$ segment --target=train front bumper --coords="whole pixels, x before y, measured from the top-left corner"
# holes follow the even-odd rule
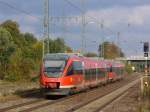
[[[70,91],[70,88],[63,88],[55,89],[47,88],[43,88],[43,91],[45,95],[69,95]]]

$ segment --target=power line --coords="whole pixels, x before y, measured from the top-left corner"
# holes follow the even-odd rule
[[[0,0],[0,4],[2,4],[18,12],[32,17],[43,21],[44,20],[40,18],[33,15],[29,12],[26,11],[22,9],[20,9],[13,5],[6,2]],[[57,21],[65,19],[70,20],[78,20],[79,18],[80,17],[69,16],[71,17],[59,16],[50,16],[49,19],[50,21],[57,20]]]
[[[2,4],[18,12],[29,16],[37,19],[41,21],[42,21],[44,20],[40,18],[33,15],[29,12],[26,11],[22,9],[20,9],[13,5],[6,2],[0,0],[0,4]],[[59,17],[52,17],[52,16],[49,18],[51,20],[56,19],[58,20],[64,17],[57,16]],[[54,23],[52,23],[50,24],[60,27],[62,27]],[[67,19],[71,19],[75,17],[73,17],[67,17]],[[70,32],[69,30],[68,32]],[[76,19],[77,21],[77,18]]]
[[[78,10],[82,13],[84,13],[84,10],[83,10],[79,7],[75,5],[70,1],[68,0],[63,0],[66,2],[71,6]],[[100,21],[96,18],[92,16],[90,16],[88,15],[87,17],[94,19],[96,23],[101,24],[103,23],[100,22],[98,22]],[[105,29],[109,30],[111,33],[115,33],[110,29],[105,27]]]
[[[44,20],[40,18],[32,15],[32,14],[22,9],[20,9],[13,5],[6,2],[0,0],[0,4],[2,4],[16,11],[29,16],[37,19],[41,21],[42,21]],[[73,7],[77,9],[81,12],[83,12],[83,10],[81,9],[79,9],[81,8],[75,5],[70,1],[68,0],[63,0],[65,1]],[[65,18],[63,17],[52,17],[51,15],[50,20],[55,19],[59,20],[63,18]],[[66,18],[66,19],[71,20],[74,18],[76,20],[80,19],[78,18],[80,17],[65,17]],[[101,24],[103,23],[101,23],[97,20],[98,19],[90,16],[87,16],[94,19],[97,23]],[[59,27],[61,26],[56,25],[58,24],[52,23],[51,24]],[[111,33],[114,33],[112,30],[108,29]],[[70,32],[69,30],[68,32]],[[106,30],[106,27],[105,28]]]
[[[0,0],[0,3],[4,5],[17,11],[18,12],[19,12],[32,17],[37,19],[42,20],[41,18],[33,16],[34,15],[30,15],[32,14],[22,9],[16,8],[17,7],[6,2]],[[77,9],[81,12],[84,12],[81,8],[73,4],[72,2],[68,0],[63,0],[65,1],[73,7]],[[87,16],[93,19],[99,24],[101,24],[97,19],[97,18],[91,16]],[[107,28],[107,30],[111,31],[109,32],[115,33],[113,31]],[[51,17],[50,18],[50,19],[54,19],[55,17]],[[57,19],[61,17],[57,17],[56,16]],[[73,17],[69,17],[67,18],[71,18]],[[55,25],[56,25],[56,24],[55,23]],[[106,27],[105,28],[106,30]]]
[[[16,11],[24,14],[32,17],[36,18],[38,18],[32,15],[28,12],[22,9],[16,8],[15,6],[8,3],[0,0],[0,3],[14,10],[16,10]],[[40,19],[39,17],[38,19]]]

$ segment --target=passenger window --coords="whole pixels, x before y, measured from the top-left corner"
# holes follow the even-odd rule
[[[110,68],[110,72],[114,71],[112,69],[112,65]]]

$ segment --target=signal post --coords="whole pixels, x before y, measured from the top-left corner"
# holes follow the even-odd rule
[[[148,64],[149,50],[149,42],[144,42],[143,48],[145,60],[145,65],[144,72],[145,72],[141,79],[141,93],[144,98],[147,97],[145,98],[150,97],[150,79],[149,68]]]

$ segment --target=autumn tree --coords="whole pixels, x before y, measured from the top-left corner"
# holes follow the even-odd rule
[[[43,44],[41,40],[39,40],[31,33],[22,33],[19,28],[19,24],[17,22],[10,20],[8,20],[0,24],[0,69],[1,73],[0,75],[0,79],[4,79],[12,81],[25,80],[30,80],[33,73],[38,77],[39,67],[40,63],[42,59],[42,48]],[[50,53],[62,53],[68,50],[70,52],[71,52],[71,48],[70,47],[66,45],[65,41],[61,38],[57,38],[55,39],[50,39],[49,42]],[[44,41],[47,42],[47,40]]]
[[[0,28],[0,72],[1,70],[0,78],[3,79],[7,73],[6,74],[9,63],[9,59],[12,54],[15,50],[15,45],[13,43],[11,34],[5,29],[1,27]]]
[[[97,57],[99,56],[95,53],[93,52],[89,52],[87,53],[83,56],[90,57]]]
[[[119,57],[124,57],[124,53],[122,52],[121,48],[120,48],[115,44],[111,42],[104,42],[104,43],[99,45],[99,54],[101,57],[103,53],[103,57],[107,59],[113,59]]]

